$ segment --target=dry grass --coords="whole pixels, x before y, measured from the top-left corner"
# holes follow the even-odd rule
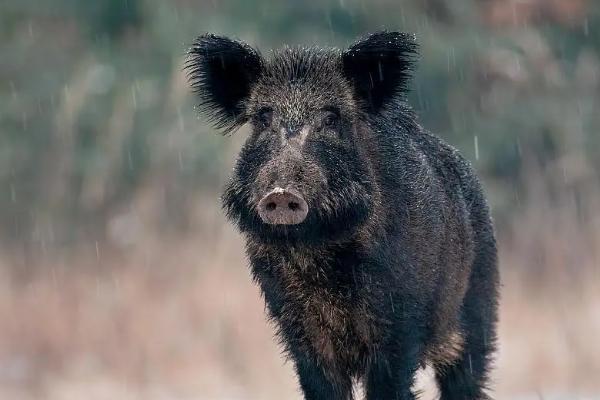
[[[0,399],[80,399],[299,399],[291,365],[284,362],[272,337],[272,330],[264,320],[263,303],[246,270],[241,238],[223,222],[217,210],[205,208],[197,217],[199,230],[184,237],[147,236],[134,247],[117,251],[91,245],[69,253],[40,259],[29,275],[16,273],[23,263],[6,256],[0,270],[0,318],[4,322],[0,331]],[[565,206],[558,210],[537,202],[516,219],[515,228],[503,232],[501,255],[503,275],[499,353],[493,381],[499,399],[600,398],[600,311],[600,246],[600,223],[592,219],[582,223]]]

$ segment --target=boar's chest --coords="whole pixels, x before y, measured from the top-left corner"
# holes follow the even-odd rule
[[[325,259],[319,260],[300,257],[285,262],[272,269],[273,277],[276,281],[280,292],[277,297],[281,299],[279,310],[274,317],[285,340],[294,342],[300,350],[316,358],[322,363],[332,368],[360,373],[377,342],[380,321],[372,314],[369,299],[369,287],[365,284],[361,274],[356,272],[357,266],[329,262]]]

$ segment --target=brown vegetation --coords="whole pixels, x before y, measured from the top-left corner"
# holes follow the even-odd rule
[[[3,258],[0,290],[0,318],[5,322],[0,333],[0,398],[95,399],[264,399],[299,398],[290,364],[284,364],[263,313],[263,303],[246,270],[241,238],[226,224],[213,198],[198,198],[200,206],[195,218],[197,230],[184,236],[165,238],[158,231],[127,250],[109,250],[95,244],[61,255],[38,260],[35,272],[25,276],[17,272],[24,267],[22,260]],[[535,177],[531,177],[531,201],[516,214],[513,225],[500,232],[502,291],[498,367],[493,378],[498,398],[525,398],[569,393],[581,396],[599,394],[600,348],[597,344],[600,333],[600,246],[600,220],[592,211],[600,209],[600,194],[596,188],[587,195],[588,208],[583,210],[565,199],[553,206]]]

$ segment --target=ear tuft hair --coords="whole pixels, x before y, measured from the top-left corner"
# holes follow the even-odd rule
[[[353,85],[357,99],[363,103],[369,112],[378,112],[396,98],[405,94],[408,89],[408,85],[418,52],[418,46],[413,35],[399,32],[390,32],[384,31],[372,34],[358,41],[343,52],[342,57],[344,73]]]
[[[247,121],[248,117],[245,113],[245,103],[250,93],[251,88],[260,75],[263,69],[263,60],[259,53],[245,43],[210,34],[205,34],[196,39],[188,53],[188,58],[185,65],[193,89],[200,97],[200,106],[218,128],[224,129],[225,134],[233,131]]]

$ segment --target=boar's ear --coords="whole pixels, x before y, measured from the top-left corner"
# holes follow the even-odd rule
[[[396,32],[378,32],[358,41],[348,48],[342,55],[344,73],[353,85],[357,98],[366,106],[369,112],[377,112],[397,96],[406,92],[408,83],[415,60],[418,48],[414,36],[408,34]]]
[[[188,72],[188,77],[195,92],[200,96],[201,102],[200,106],[209,116],[218,128],[224,128],[225,132],[229,132],[240,126],[249,119],[245,112],[245,102],[248,98],[253,84],[258,80],[263,68],[263,61],[259,53],[245,43],[210,34],[205,34],[196,40],[188,53],[188,57],[185,67]]]

